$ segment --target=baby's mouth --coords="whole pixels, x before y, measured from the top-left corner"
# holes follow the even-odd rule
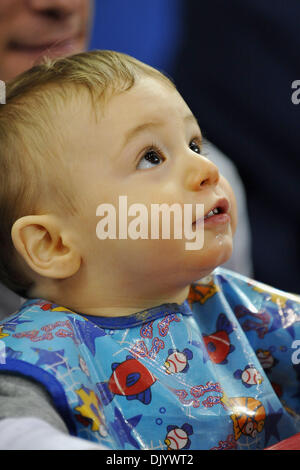
[[[204,216],[204,220],[205,220],[213,216],[218,214],[223,213],[221,208],[217,207],[213,209],[210,212]]]
[[[229,203],[227,199],[223,198],[223,199],[218,200],[209,210],[204,216],[204,218],[199,219],[193,222],[193,225],[204,221],[205,224],[212,223],[212,222],[217,223],[224,223],[229,221],[230,220],[229,211]]]

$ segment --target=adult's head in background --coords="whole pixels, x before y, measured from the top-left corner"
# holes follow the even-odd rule
[[[84,51],[88,45],[91,26],[92,8],[93,0],[0,0],[0,80],[8,81],[31,67],[46,55],[52,57],[64,56]]]

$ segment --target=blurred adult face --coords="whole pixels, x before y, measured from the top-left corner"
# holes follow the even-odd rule
[[[0,80],[8,81],[31,67],[45,56],[54,57],[65,56],[84,51],[88,44],[91,20],[92,1],[88,0],[0,0]]]

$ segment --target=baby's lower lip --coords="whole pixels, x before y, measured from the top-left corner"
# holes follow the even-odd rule
[[[223,225],[229,223],[231,219],[229,214],[227,213],[219,213],[221,214],[216,214],[207,218],[197,220],[192,224],[196,226],[204,222],[204,227],[206,228],[215,226],[219,225]]]
[[[204,219],[204,224],[207,228],[207,226],[211,226],[223,224],[226,224],[230,222],[230,215],[227,213],[219,213],[221,214],[216,214],[210,217]]]

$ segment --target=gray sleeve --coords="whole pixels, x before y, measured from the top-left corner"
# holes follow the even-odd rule
[[[0,284],[0,321],[4,319],[19,309],[22,302],[22,298],[10,290],[5,286],[1,283]]]
[[[0,373],[0,419],[11,418],[16,418],[33,417],[38,418],[46,422],[58,430],[63,432],[69,434],[67,427],[54,406],[50,394],[45,390],[43,386],[31,379],[8,373]]]

